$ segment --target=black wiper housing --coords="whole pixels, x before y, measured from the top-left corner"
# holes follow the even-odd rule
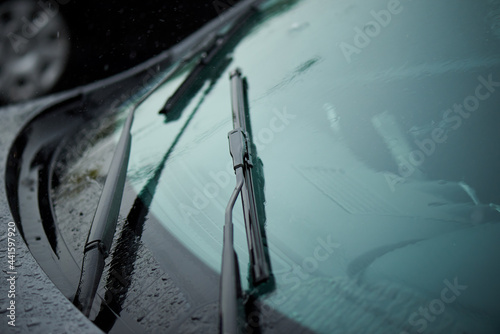
[[[81,273],[76,293],[73,302],[87,317],[90,312],[104,268],[105,260],[109,253],[115,232],[125,184],[128,164],[130,156],[131,142],[132,139],[131,130],[135,113],[138,107],[159,87],[172,77],[179,69],[182,65],[184,61],[181,61],[167,72],[165,76],[157,83],[136,102],[127,109],[128,114],[117,145],[109,168],[107,177],[104,185],[84,248],[84,254]]]

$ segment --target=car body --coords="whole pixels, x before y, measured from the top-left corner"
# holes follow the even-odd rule
[[[115,167],[115,157],[130,130],[125,184],[112,199],[117,216],[112,231],[113,241],[103,271],[96,281],[97,295],[90,304],[88,318],[104,332],[217,332],[224,320],[224,261],[229,211],[233,216],[237,274],[231,277],[241,286],[239,326],[247,332],[390,333],[496,333],[499,329],[498,241],[499,227],[498,155],[496,151],[500,78],[498,55],[497,2],[445,1],[434,2],[370,1],[243,1],[165,54],[115,78],[68,92],[22,118],[6,158],[6,190],[11,214],[32,254],[68,303],[79,299],[89,242],[107,185],[124,167]],[[255,279],[251,240],[243,204],[228,205],[235,194],[236,149],[228,144],[228,133],[234,133],[234,109],[242,107],[248,112],[245,142],[255,190],[256,206],[270,277],[261,285]],[[236,68],[243,74],[244,99],[238,99],[234,84]],[[226,41],[217,38],[241,23],[239,29]],[[177,102],[163,114],[159,113],[177,93]],[[191,73],[198,74],[188,86]]]

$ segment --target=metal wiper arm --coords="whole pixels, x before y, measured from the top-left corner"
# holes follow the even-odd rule
[[[240,132],[245,140],[245,146],[241,153],[245,162],[241,167],[245,181],[241,190],[243,211],[249,252],[254,282],[258,284],[265,281],[269,278],[269,265],[265,255],[256,203],[254,185],[251,169],[253,167],[251,147],[249,144],[249,131],[246,120],[247,114],[244,91],[245,87],[240,70],[236,69],[230,76],[231,80],[232,106],[233,123],[234,129],[230,134],[234,132]]]
[[[246,112],[244,96],[244,83],[241,76],[241,72],[237,69],[231,75],[232,109],[234,128],[228,135],[230,153],[232,157],[237,183],[227,206],[225,216],[220,292],[220,333],[238,333],[238,314],[240,306],[238,299],[241,295],[239,271],[237,255],[234,249],[233,236],[232,210],[239,194],[241,193],[245,226],[254,283],[258,284],[268,280],[270,269],[265,255],[256,206],[251,169],[252,165],[246,120]]]
[[[239,305],[238,298],[241,297],[241,289],[239,273],[239,268],[237,255],[234,249],[233,234],[232,211],[238,196],[244,183],[243,171],[239,168],[236,172],[237,182],[236,186],[232,194],[225,212],[225,221],[223,239],[223,244],[222,265],[220,287],[220,334],[233,333],[239,333],[238,324]]]
[[[241,27],[246,20],[253,12],[256,6],[262,0],[248,0],[249,7],[236,16],[230,19],[237,21],[229,30],[222,34],[212,34],[202,43],[195,47],[187,54],[156,84],[129,108],[126,121],[112,159],[108,174],[91,226],[84,249],[84,256],[82,264],[82,271],[73,303],[87,316],[89,315],[104,268],[104,261],[110,251],[115,231],[125,183],[131,144],[131,129],[135,112],[138,107],[142,103],[181,68],[201,52],[203,53],[201,59],[194,69],[167,102],[162,110],[163,113],[168,113],[181,99],[185,93],[195,81],[197,76],[201,71],[218,53]]]
[[[76,293],[73,302],[85,315],[89,315],[97,290],[104,268],[104,261],[110,251],[115,231],[125,183],[131,147],[131,130],[135,112],[140,105],[163,84],[173,76],[188,59],[184,58],[167,72],[165,76],[128,109],[128,115],[123,128],[111,162],[106,180],[104,185],[84,248],[84,256],[82,264],[82,269]]]

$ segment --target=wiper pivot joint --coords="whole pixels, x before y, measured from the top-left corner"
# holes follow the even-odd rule
[[[238,168],[243,168],[248,161],[248,149],[247,137],[245,133],[240,127],[229,132],[228,134],[230,153],[233,159],[233,167],[235,171]]]

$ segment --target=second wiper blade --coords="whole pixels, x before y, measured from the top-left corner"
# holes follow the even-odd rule
[[[200,74],[212,61],[227,44],[231,39],[245,24],[248,18],[252,16],[256,10],[255,7],[260,1],[254,1],[255,3],[238,18],[228,30],[218,34],[208,41],[201,52],[200,58],[193,69],[176,90],[168,99],[165,104],[158,113],[167,115],[179,102],[191,88],[199,78]]]

